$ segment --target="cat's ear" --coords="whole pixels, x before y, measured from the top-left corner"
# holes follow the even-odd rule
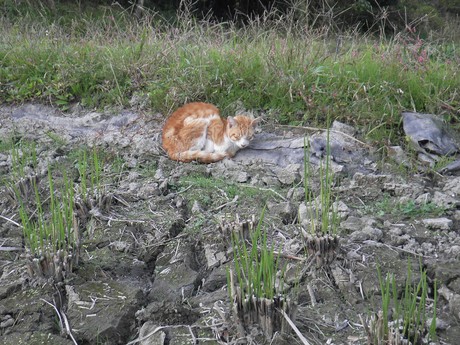
[[[230,117],[227,117],[227,119],[228,127],[231,128],[237,125],[236,120],[232,117],[228,116]]]
[[[253,119],[251,123],[253,127],[255,127],[264,120],[260,117],[257,118]]]

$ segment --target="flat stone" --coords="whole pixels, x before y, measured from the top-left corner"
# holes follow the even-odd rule
[[[221,266],[214,268],[211,273],[206,279],[203,284],[202,289],[203,291],[208,292],[212,292],[217,290],[220,289],[227,284],[227,268],[224,266]]]
[[[287,198],[291,200],[292,201],[300,202],[300,201],[304,200],[305,196],[305,191],[303,187],[299,187],[295,188],[290,188],[287,194]]]
[[[300,165],[298,164],[289,164],[284,168],[277,170],[276,173],[278,180],[284,185],[292,185],[299,182],[300,180]]]
[[[1,283],[1,278],[0,281],[0,300],[3,299],[17,291],[19,291],[24,283],[24,278],[20,278],[16,280],[11,282],[5,283]]]
[[[442,217],[444,218],[437,218],[423,219],[422,222],[427,228],[435,230],[448,230],[452,228],[453,222],[452,220]]]
[[[166,337],[166,332],[153,322],[151,321],[146,321],[142,326],[139,332],[139,339],[144,339],[139,342],[140,345],[163,345],[165,341]],[[155,333],[151,334],[153,331]],[[148,336],[149,334],[152,335]],[[147,336],[149,337],[145,338]]]
[[[19,345],[23,344],[32,345],[38,344],[51,345],[74,345],[73,341],[48,332],[33,331],[35,332],[16,332],[5,334],[2,337],[0,334],[0,344],[5,345]]]
[[[274,213],[278,215],[282,220],[284,224],[288,224],[292,223],[295,218],[297,214],[297,210],[296,209],[291,202],[286,202],[276,203],[272,202],[268,202],[267,207],[268,205],[268,209],[272,214]]]
[[[460,246],[458,245],[454,245],[450,247],[447,252],[453,256],[454,257],[460,256]]]
[[[341,221],[340,228],[341,228],[350,232],[358,231],[363,228],[363,223],[362,219],[354,216],[350,216],[346,221],[342,222]]]
[[[383,232],[380,229],[369,226],[365,226],[362,230],[359,230],[352,233],[349,238],[352,241],[357,241],[357,242],[370,240],[373,241],[377,241],[381,240],[383,236]]]
[[[429,152],[444,156],[451,155],[459,150],[460,146],[456,139],[452,134],[449,127],[446,124],[441,117],[431,114],[427,114],[408,112],[402,112],[403,124],[403,128],[407,136],[413,144],[415,149],[420,152]]]
[[[337,213],[337,214],[341,220],[342,220],[347,218],[350,212],[350,211],[349,207],[342,201],[340,200],[333,203],[333,208]]]
[[[415,199],[415,204],[420,205],[424,205],[431,201],[432,199],[432,197],[430,193],[424,193],[420,195]]]
[[[374,219],[369,217],[362,217],[350,216],[346,220],[341,222],[340,224],[340,228],[348,231],[349,232],[359,231],[366,227],[374,227],[377,223],[378,222]]]
[[[354,136],[356,131],[354,127],[351,126],[336,120],[332,122],[332,128],[330,128],[334,131],[338,131],[346,134],[350,136]]]
[[[409,158],[403,149],[399,146],[390,146],[388,149],[388,156],[393,159],[396,163],[405,166],[409,166]]]
[[[191,332],[190,328],[184,326],[184,327],[177,328],[179,327],[170,328],[169,330],[169,334],[170,340],[168,344],[171,345],[178,345],[193,344],[194,342],[195,335],[191,334]]]
[[[217,266],[222,263],[220,262],[224,260],[225,260],[225,253],[221,252],[219,246],[216,244],[207,244],[204,246],[204,250],[207,263],[207,268],[210,269]]]
[[[111,344],[126,343],[130,335],[130,331],[136,310],[138,310],[140,306],[142,294],[140,287],[124,282],[120,282],[111,280],[106,282],[98,281],[87,282],[81,285],[72,288],[73,296],[68,305],[67,316],[72,327],[79,330],[77,336],[83,342],[95,344],[101,339],[111,339],[107,344]]]
[[[7,315],[10,317],[4,320],[5,321],[0,322],[0,328],[5,328],[10,327],[14,324],[14,320],[11,316]]]
[[[443,191],[447,193],[448,195],[453,196],[453,194],[458,195],[460,195],[460,177],[455,177],[447,182],[444,187],[443,190]]]
[[[184,298],[192,296],[195,286],[195,284],[199,278],[199,273],[195,271],[184,261],[181,260],[170,263],[166,266],[157,268],[159,270],[156,276],[151,290],[149,294],[149,299],[152,301],[156,301],[173,302],[182,300]]]
[[[432,201],[436,206],[448,209],[456,207],[460,202],[459,200],[445,193],[439,191],[435,191],[433,196]]]

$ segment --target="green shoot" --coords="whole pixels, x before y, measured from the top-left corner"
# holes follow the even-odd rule
[[[38,162],[36,150],[36,145],[34,142],[30,142],[21,140],[16,143],[13,143],[11,148],[12,170],[12,175],[13,179],[23,179],[26,175],[26,167],[34,168],[38,166]]]
[[[334,201],[338,201],[333,196],[332,189],[334,182],[334,178],[330,165],[330,131],[327,129],[326,150],[326,155],[325,162],[320,162],[319,167],[320,187],[319,194],[316,198],[313,192],[308,186],[308,182],[311,178],[311,167],[309,157],[310,156],[308,139],[304,138],[304,178],[305,204],[310,222],[310,231],[311,235],[326,235],[328,234],[337,235],[339,220],[339,216]]]
[[[71,270],[72,263],[78,261],[79,239],[78,227],[76,225],[74,213],[74,195],[73,186],[64,171],[63,176],[63,184],[59,189],[55,185],[50,168],[48,171],[48,187],[49,197],[45,199],[41,196],[39,189],[35,180],[32,180],[35,197],[35,209],[29,212],[16,187],[15,190],[19,203],[19,213],[22,225],[26,248],[31,259],[31,266],[36,260],[45,261],[34,266],[31,270],[40,276],[50,276],[54,275],[56,279],[62,279],[63,271]],[[64,266],[59,269],[56,265]],[[66,258],[71,257],[70,261]]]
[[[278,294],[282,293],[282,282],[279,287],[276,284],[276,276],[280,268],[279,254],[275,255],[274,243],[270,247],[268,244],[266,231],[262,232],[261,228],[265,210],[264,209],[257,227],[252,235],[251,244],[251,248],[249,248],[245,241],[237,234],[233,232],[232,239],[232,243],[234,250],[234,259],[237,282],[240,288],[244,300],[251,297],[272,299]]]
[[[427,316],[427,312],[426,308],[428,296],[428,291],[427,272],[420,267],[420,278],[417,284],[412,284],[412,269],[410,259],[407,267],[407,274],[403,294],[401,300],[398,299],[398,293],[394,274],[387,274],[386,278],[384,281],[379,265],[377,268],[378,276],[382,298],[382,305],[381,309],[382,313],[383,330],[380,334],[377,326],[373,331],[372,339],[380,341],[388,341],[390,332],[400,332],[403,337],[415,345],[421,337],[428,335],[429,339],[435,339],[436,321],[436,312],[437,290],[436,281],[434,284],[434,292],[433,315],[429,330],[426,326]],[[392,316],[393,322],[390,329],[389,313],[391,299],[393,303],[393,312]]]
[[[79,151],[75,165],[78,171],[80,179],[80,192],[82,195],[84,200],[86,201],[88,197],[97,195],[101,193],[101,183],[102,169],[101,160],[97,151],[96,148],[93,148],[90,160],[88,158],[88,154],[86,148]]]

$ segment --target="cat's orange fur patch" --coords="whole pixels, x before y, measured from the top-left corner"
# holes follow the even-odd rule
[[[226,157],[233,157],[239,149],[246,147],[254,135],[254,129],[259,120],[241,115],[230,117],[226,119],[221,117],[218,108],[211,104],[199,102],[193,102],[185,105],[176,110],[166,121],[162,133],[162,144],[171,159],[184,162],[197,161],[204,163],[208,163],[220,161]]]

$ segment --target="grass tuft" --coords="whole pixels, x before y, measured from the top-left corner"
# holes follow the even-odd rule
[[[16,189],[16,196],[19,201],[19,212],[24,236],[29,272],[32,276],[44,278],[51,278],[58,282],[62,281],[72,270],[73,266],[78,264],[80,241],[78,225],[74,213],[74,195],[73,186],[64,171],[62,187],[56,187],[50,170],[48,170],[48,178],[49,196],[45,200],[41,195],[36,180],[32,180],[35,197],[34,209],[30,210],[21,198],[21,194]]]
[[[420,268],[420,279],[414,283],[411,263],[408,259],[407,274],[404,287],[401,298],[400,298],[394,274],[387,274],[385,280],[382,276],[380,267],[377,266],[378,277],[382,299],[382,305],[380,310],[377,315],[371,320],[370,325],[365,324],[365,328],[368,334],[368,339],[371,344],[390,344],[394,345],[403,344],[408,341],[412,344],[425,343],[436,338],[436,317],[437,289],[436,281],[434,282],[433,291],[432,317],[430,325],[427,327],[428,314],[426,309],[429,299],[429,289],[426,270]]]

